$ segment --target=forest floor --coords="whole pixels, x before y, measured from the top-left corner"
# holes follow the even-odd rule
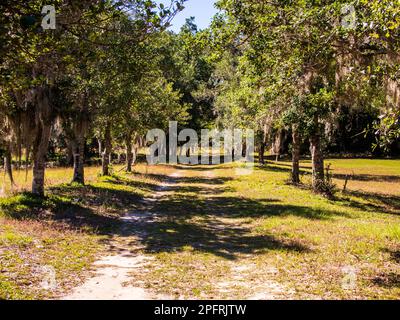
[[[213,166],[154,166],[138,165],[133,174],[124,174],[116,167],[114,176],[97,178],[98,168],[88,168],[87,173],[88,184],[84,186],[65,184],[71,175],[71,169],[50,169],[47,174],[48,196],[43,201],[25,193],[0,199],[0,299],[108,298],[115,299],[400,299],[400,160],[330,159],[334,182],[340,191],[348,177],[347,192],[337,192],[335,199],[329,199],[313,194],[308,187],[310,180],[310,161],[302,161],[302,187],[287,185],[290,169],[290,162],[269,162],[248,175],[238,175],[236,164]],[[23,176],[21,172],[16,184],[24,188]]]

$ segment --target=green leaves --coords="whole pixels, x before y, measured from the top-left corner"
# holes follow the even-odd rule
[[[375,133],[376,139],[376,144],[374,145],[374,149],[378,147],[388,152],[391,145],[396,141],[400,139],[400,110],[393,109],[389,109],[389,110],[380,116],[378,120],[374,123],[373,128]]]
[[[21,26],[23,29],[27,29],[32,27],[36,25],[37,27],[39,24],[39,20],[37,16],[31,15],[25,15],[20,18],[20,22]]]
[[[266,119],[274,118],[271,122],[289,127],[296,122],[311,131],[314,115],[326,122],[333,122],[337,110],[344,106],[368,112],[390,106],[389,100],[399,101],[392,95],[400,90],[399,73],[400,1],[384,0],[361,0],[350,4],[346,1],[319,1],[303,0],[285,1],[219,0],[216,5],[224,12],[213,20],[211,40],[222,53],[234,47],[233,53],[239,56],[237,70],[238,74],[230,80],[226,94],[232,87],[232,94],[217,99],[220,105],[232,105],[232,113],[238,105],[244,104],[242,118],[245,112],[254,115],[253,121],[258,123],[263,114]],[[392,141],[398,137],[389,129],[380,130],[386,141]],[[253,105],[247,95],[254,97],[258,96],[260,86],[263,90],[263,98]],[[388,116],[391,122],[383,126],[391,129],[398,119],[391,112]],[[223,114],[229,114],[225,107]],[[345,19],[352,18],[350,22]]]

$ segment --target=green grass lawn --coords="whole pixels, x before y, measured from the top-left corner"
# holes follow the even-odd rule
[[[251,175],[236,176],[236,166],[231,164],[216,166],[138,166],[134,175],[119,174],[111,177],[97,178],[98,168],[88,169],[88,186],[69,185],[70,169],[49,169],[48,174],[52,183],[48,185],[48,196],[44,201],[23,193],[0,200],[0,299],[49,298],[60,296],[89,275],[94,260],[109,250],[109,239],[139,242],[143,248],[141,253],[154,258],[144,270],[140,269],[131,275],[133,283],[174,298],[301,299],[400,299],[400,160],[341,160],[331,159],[334,182],[341,191],[346,175],[351,175],[346,193],[338,192],[333,200],[313,194],[308,186],[310,162],[302,162],[304,185],[296,187],[287,184],[291,163],[283,161],[256,167]],[[155,202],[152,210],[160,214],[160,219],[136,226],[129,235],[120,233],[118,217],[128,211],[136,211],[142,199],[154,193],[161,180],[172,179],[173,184],[167,190],[167,195]],[[59,285],[56,290],[41,289],[43,265],[54,268]],[[175,178],[167,178],[173,172],[179,173]]]
[[[177,298],[272,298],[288,299],[400,299],[400,207],[398,194],[384,194],[385,190],[379,190],[373,179],[363,181],[375,193],[369,194],[365,191],[356,192],[349,182],[350,192],[337,195],[334,201],[313,194],[306,186],[300,188],[287,185],[288,171],[284,162],[258,167],[250,176],[236,176],[234,168],[230,165],[215,167],[186,167],[183,177],[176,179],[179,186],[175,193],[158,204],[158,210],[166,215],[162,222],[148,225],[149,236],[143,240],[147,247],[147,253],[157,257],[147,274],[133,274],[133,281],[140,279],[146,283],[147,287],[162,293],[166,292]],[[339,172],[349,168],[357,173],[372,172],[376,175],[395,176],[400,172],[400,161],[378,161],[358,160],[353,163],[362,166],[360,171],[350,165],[353,160],[332,160],[332,168]],[[397,165],[398,172],[392,169]]]
[[[147,166],[138,166],[134,179],[121,173],[113,177],[97,178],[100,168],[91,167],[86,171],[88,184],[84,186],[67,183],[72,175],[72,169],[50,169],[46,170],[47,195],[44,200],[27,193],[17,193],[0,199],[0,299],[38,299],[53,298],[61,295],[67,290],[77,285],[93,270],[92,263],[108,249],[108,242],[118,229],[120,223],[118,219],[126,210],[134,210],[139,200],[151,193],[159,181],[146,175]],[[16,174],[18,190],[23,191],[30,187],[20,171]],[[56,277],[57,287],[48,287],[45,283],[51,281],[52,272]],[[166,170],[161,167],[152,169],[165,174]]]
[[[400,175],[399,160],[356,159],[328,159],[325,163],[326,165],[331,164],[332,173],[334,182],[341,191],[343,187],[346,177],[349,179],[347,189],[359,192],[363,192],[364,191],[371,194],[387,194],[400,196]],[[311,173],[311,161],[302,161],[302,170],[305,175],[303,178],[306,183],[310,181],[309,173]],[[280,162],[275,166],[282,169],[290,168],[291,164],[290,162]]]

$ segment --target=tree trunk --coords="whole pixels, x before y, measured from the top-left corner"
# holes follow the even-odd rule
[[[245,141],[242,145],[242,157],[246,157],[247,156],[246,152],[247,150],[247,146]]]
[[[265,152],[267,148],[269,135],[269,128],[266,122],[265,124],[264,122],[263,129],[262,144],[261,157],[260,159],[261,163],[265,165],[266,161],[265,160]]]
[[[132,139],[130,135],[129,137],[127,137],[125,142],[126,148],[126,172],[131,173],[132,171],[133,154],[132,149]]]
[[[104,176],[108,176],[109,174],[110,155],[111,149],[111,132],[110,127],[111,126],[107,125],[105,130],[105,134],[104,139],[105,140],[103,153],[102,154],[102,175]]]
[[[279,161],[282,149],[283,135],[283,130],[281,129],[279,129],[277,133],[275,135],[273,143],[272,150],[271,150],[275,156],[275,161],[277,162]]]
[[[52,119],[52,112],[50,102],[50,88],[38,88],[36,100],[37,102],[37,113],[36,118],[37,134],[34,141],[33,150],[33,169],[32,192],[34,194],[43,197],[44,195],[45,173],[46,161],[46,157],[48,150],[51,131]]]
[[[67,144],[67,148],[66,163],[69,167],[70,166],[74,164],[74,147],[72,142],[70,141],[68,141]]]
[[[39,133],[35,142],[33,154],[33,172],[32,189],[32,193],[39,196],[44,196],[45,169],[46,165],[46,156],[50,139],[51,125],[46,123],[43,120],[42,125],[39,129]]]
[[[18,152],[17,150],[18,154],[18,161],[17,166],[18,170],[21,170],[22,168],[22,143],[18,142],[18,147],[17,145]],[[12,174],[12,171],[11,172]]]
[[[293,140],[292,149],[292,183],[295,184],[299,184],[300,182],[300,170],[299,166],[300,158],[300,146],[301,142],[298,125],[293,125],[292,130],[292,136]]]
[[[13,185],[14,187],[14,182],[12,168],[12,156],[9,147],[6,147],[4,159],[4,169],[8,176],[12,187]]]
[[[84,184],[85,180],[84,179],[84,149],[85,145],[83,136],[82,138],[81,136],[78,140],[74,149],[73,157],[74,163],[73,179],[72,182],[82,184]]]
[[[317,128],[310,138],[310,145],[312,160],[312,184],[314,192],[322,192],[322,187],[324,183],[324,160],[321,148],[321,139],[320,134]],[[318,119],[313,121],[318,125]]]
[[[100,139],[98,139],[98,146],[99,156],[101,157],[103,152],[102,145],[102,140]]]
[[[265,145],[264,141],[260,143],[259,152],[259,163],[261,164],[265,164]]]
[[[133,149],[133,159],[132,164],[134,165],[136,163],[140,148],[136,145],[135,145]]]

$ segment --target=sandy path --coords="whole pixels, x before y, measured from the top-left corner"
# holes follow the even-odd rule
[[[95,263],[97,269],[93,277],[77,288],[69,295],[62,299],[67,300],[78,300],[82,299],[93,300],[154,300],[165,299],[172,300],[173,297],[155,294],[144,288],[143,282],[135,281],[134,274],[142,274],[148,271],[147,265],[155,262],[151,256],[143,253],[144,246],[139,241],[148,235],[141,226],[147,225],[158,221],[163,217],[153,209],[158,200],[168,196],[176,185],[174,178],[181,177],[181,171],[170,175],[166,182],[161,183],[157,190],[151,197],[143,199],[144,210],[127,213],[122,219],[123,223],[120,234],[110,244],[110,251],[116,254],[104,257]],[[254,282],[253,276],[257,270],[257,266],[250,260],[244,258],[231,263],[230,270],[223,282],[213,284],[220,293],[230,298],[234,298],[232,288],[241,287],[251,292],[246,298],[250,300],[270,300],[290,298],[294,292],[274,280],[274,275],[278,272],[272,265],[268,269],[261,280]],[[214,224],[215,232],[219,232],[218,227],[223,228],[233,222],[219,216],[216,221],[221,220],[221,225]],[[210,170],[202,173],[204,177],[211,180],[216,178],[216,173]],[[210,188],[217,189],[217,185]]]
[[[256,283],[252,279],[257,270],[257,265],[250,261],[246,261],[246,259],[241,259],[232,263],[231,262],[230,270],[231,274],[227,275],[225,280],[214,285],[219,291],[219,292],[227,295],[227,299],[235,299],[235,296],[230,297],[232,288],[239,287],[246,289],[250,289],[254,292],[245,298],[248,300],[273,300],[290,299],[295,292],[274,280],[274,275],[278,273],[278,270],[272,266],[267,267],[265,271],[264,278]],[[212,171],[205,171],[203,175],[209,179],[216,179],[216,174]],[[220,225],[221,229],[225,225],[232,223],[226,220]],[[220,220],[224,220],[223,218],[219,218]],[[212,188],[219,188],[215,186]],[[214,226],[215,229],[218,225]]]
[[[140,283],[133,283],[130,274],[135,271],[145,272],[146,268],[146,264],[150,262],[151,258],[141,253],[142,246],[140,244],[139,237],[144,235],[139,232],[129,232],[133,229],[137,229],[138,225],[152,222],[157,219],[157,214],[150,211],[155,202],[168,194],[168,188],[174,186],[173,178],[161,183],[157,190],[152,197],[143,199],[143,204],[149,211],[127,213],[122,219],[123,225],[121,229],[121,234],[129,234],[129,236],[119,239],[111,240],[110,247],[116,254],[104,257],[95,263],[97,269],[93,277],[89,279],[79,287],[75,288],[71,294],[61,298],[65,300],[136,300],[159,299],[169,299],[170,297],[151,294],[149,291],[140,286]],[[179,177],[179,173],[173,173],[169,178]]]

